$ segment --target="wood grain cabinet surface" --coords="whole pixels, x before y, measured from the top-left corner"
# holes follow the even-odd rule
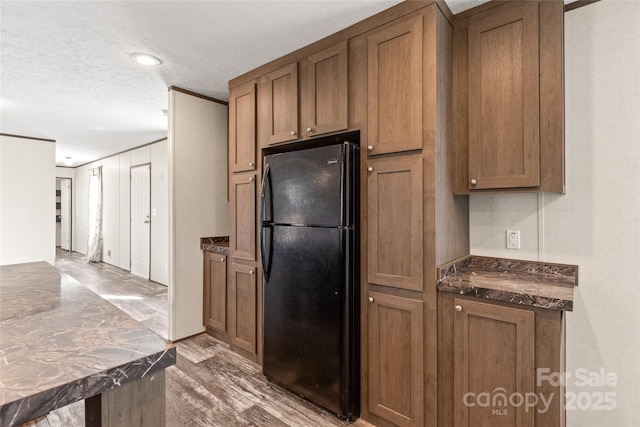
[[[229,331],[231,348],[237,351],[240,350],[243,355],[247,356],[255,361],[258,353],[257,312],[257,301],[258,299],[256,267],[249,265],[237,263],[232,263],[230,276],[229,297]]]
[[[260,103],[259,114],[259,120],[265,146],[299,139],[299,112],[298,79],[298,63],[296,62],[268,73],[261,77],[261,90],[259,94]]]
[[[454,117],[457,177],[454,192],[461,193],[486,190],[564,191],[564,168],[562,43],[563,13],[562,2],[551,0],[547,1],[517,1],[500,4],[456,22],[454,36],[454,109],[457,113]]]
[[[369,348],[369,408],[370,412],[398,426],[423,426],[423,385],[422,381],[423,363],[423,301],[374,292],[369,292],[368,306],[369,318],[368,344]]]
[[[204,252],[204,316],[203,320],[206,327],[218,332],[226,335],[227,329],[227,257],[218,253]],[[222,338],[217,333],[215,337]]]
[[[423,94],[422,87],[423,43],[423,15],[415,15],[408,19],[404,19],[385,26],[372,32],[367,38],[368,48],[368,142],[369,154],[378,154],[407,151],[422,148],[422,126],[423,122],[422,107]]]
[[[368,283],[418,291],[423,291],[423,233],[422,184],[423,178],[422,155],[416,154],[382,158],[370,158],[367,162],[367,176],[368,248],[367,256],[368,264]]]
[[[229,247],[231,257],[235,260],[237,259],[249,261],[256,261],[256,173],[237,173],[230,176],[230,232]]]
[[[238,172],[256,170],[256,86],[254,82],[248,83],[230,90],[229,103],[229,150],[230,168],[232,172]]]
[[[442,324],[440,342],[440,381],[442,413],[441,426],[454,425],[458,427],[559,427],[564,425],[563,401],[565,391],[553,380],[549,381],[545,375],[561,372],[564,367],[563,336],[564,332],[561,312],[541,309],[526,309],[510,304],[489,303],[470,298],[459,298],[452,294],[439,294]]]
[[[304,111],[302,115],[302,125],[304,137],[312,137],[323,134],[348,129],[348,93],[347,42],[345,41],[309,56],[306,61],[306,87],[302,88],[301,98]]]

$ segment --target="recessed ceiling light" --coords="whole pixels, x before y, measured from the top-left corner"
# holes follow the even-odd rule
[[[130,59],[140,64],[148,66],[156,66],[161,64],[162,62],[160,59],[152,55],[143,53],[133,53],[130,55]]]

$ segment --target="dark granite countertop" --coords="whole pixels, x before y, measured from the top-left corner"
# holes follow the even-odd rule
[[[437,287],[439,291],[471,296],[480,298],[554,310],[572,311],[573,303],[574,289],[578,282],[578,267],[574,265],[557,264],[540,262],[476,256],[471,255],[443,265],[438,268],[438,278]]]
[[[79,400],[86,399],[175,364],[176,360],[175,347],[72,278],[45,262],[0,266],[0,426],[17,425]]]
[[[221,236],[219,237],[205,237],[200,239],[200,243],[202,251],[218,253],[226,255],[229,255],[229,236]]]

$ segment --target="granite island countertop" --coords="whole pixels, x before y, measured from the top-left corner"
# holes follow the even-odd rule
[[[211,252],[229,255],[229,236],[221,236],[219,237],[205,237],[200,239],[200,245],[202,250],[206,252]]]
[[[139,323],[74,279],[45,262],[0,266],[0,426],[17,425],[79,400],[90,398],[129,382],[138,380],[174,364],[176,360],[176,348],[161,337]]]
[[[438,269],[438,278],[437,287],[438,291],[470,296],[491,300],[553,310],[572,311],[573,307],[574,288],[578,283],[578,267],[574,265],[559,264],[540,262],[476,256],[471,255],[455,261],[441,265]]]

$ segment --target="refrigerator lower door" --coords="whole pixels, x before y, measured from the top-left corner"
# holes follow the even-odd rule
[[[270,279],[264,285],[264,349],[263,372],[270,380],[344,417],[353,418],[357,396],[354,391],[354,383],[353,350],[352,324],[354,315],[349,308],[354,297],[350,278],[350,250],[351,230],[334,228],[273,226],[273,248]]]

